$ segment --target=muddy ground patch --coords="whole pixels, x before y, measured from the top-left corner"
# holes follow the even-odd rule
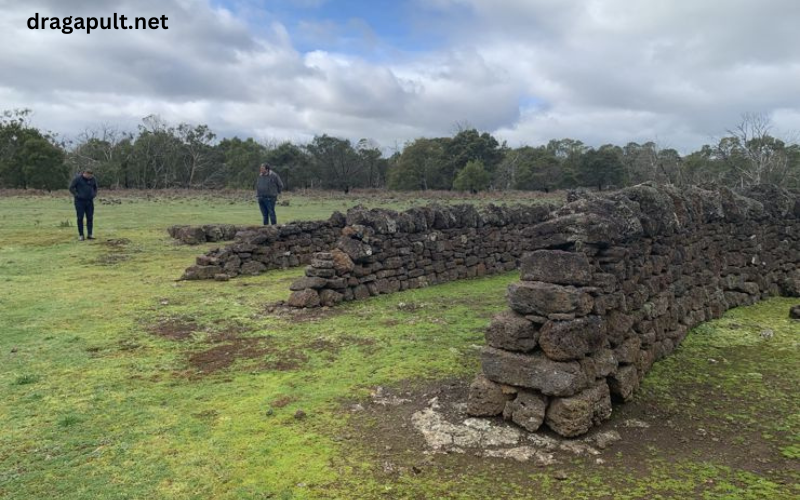
[[[375,388],[369,400],[344,404],[350,423],[346,432],[335,438],[356,453],[365,454],[374,465],[370,472],[376,480],[406,482],[409,478],[427,475],[457,484],[465,474],[484,475],[509,483],[525,484],[534,476],[565,485],[572,481],[586,481],[588,477],[603,477],[609,484],[627,487],[638,480],[650,481],[655,467],[689,461],[707,464],[716,469],[756,475],[779,485],[793,485],[800,476],[800,463],[781,453],[780,443],[735,419],[725,419],[689,408],[678,408],[645,394],[626,404],[615,404],[611,419],[584,437],[565,439],[547,430],[532,434],[524,432],[500,418],[472,419],[465,413],[469,378],[422,384],[411,382],[391,388]],[[742,411],[742,401],[714,396],[714,408],[736,416]],[[430,438],[421,427],[431,422],[434,430],[452,433],[443,441]],[[713,394],[713,386],[695,386],[686,390],[708,395]],[[764,408],[763,418],[782,418]],[[467,438],[477,434],[481,439],[479,447]],[[700,482],[696,493],[715,485]]]
[[[250,372],[273,371],[294,371],[302,369],[314,355],[329,361],[334,361],[341,350],[348,347],[356,347],[368,353],[378,348],[373,339],[343,335],[335,338],[316,337],[310,338],[291,338],[279,337],[263,332],[256,332],[241,324],[218,321],[210,326],[202,326],[189,317],[172,317],[161,319],[145,327],[151,335],[174,342],[182,347],[186,368],[175,375],[191,378],[203,377],[231,369],[236,363],[243,363],[242,369]]]

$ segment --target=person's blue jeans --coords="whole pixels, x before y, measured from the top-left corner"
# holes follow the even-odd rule
[[[80,236],[84,236],[84,216],[86,219],[86,228],[88,232],[88,236],[92,236],[93,228],[93,221],[94,207],[93,200],[88,200],[76,198],[74,200],[77,216],[77,222],[79,234]]]
[[[277,224],[277,219],[275,209],[277,198],[271,197],[259,197],[258,200],[259,205],[262,215],[263,221],[263,225],[269,225],[270,223],[274,225]]]

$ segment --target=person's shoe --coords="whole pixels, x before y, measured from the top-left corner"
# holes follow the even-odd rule
[[[91,235],[90,235],[86,238],[89,240],[95,240],[95,238]]]
[[[80,241],[84,241],[85,239],[83,235],[80,235],[78,239]]]

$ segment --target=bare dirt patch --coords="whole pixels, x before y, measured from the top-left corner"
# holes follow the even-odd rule
[[[223,320],[218,320],[208,327],[202,327],[190,318],[174,317],[162,319],[146,327],[147,331],[156,336],[178,342],[187,344],[188,350],[185,356],[188,369],[178,375],[194,378],[210,375],[230,368],[238,360],[255,361],[246,367],[252,371],[293,371],[301,369],[309,360],[309,355],[314,354],[333,361],[342,349],[355,346],[359,348],[367,355],[378,349],[375,339],[344,335],[331,338],[322,337],[290,340],[268,336],[245,336],[251,329],[244,325]]]
[[[159,321],[146,329],[153,335],[175,341],[182,341],[190,339],[192,334],[201,330],[197,323],[191,320],[180,318],[170,318]]]
[[[560,476],[585,475],[587,471],[624,470],[639,478],[649,477],[653,461],[669,463],[691,459],[755,473],[778,483],[789,484],[800,474],[800,464],[783,456],[775,444],[739,422],[722,422],[712,417],[701,417],[690,412],[665,410],[657,401],[640,398],[624,405],[615,405],[611,419],[584,437],[565,439],[548,430],[530,434],[500,418],[472,419],[465,412],[469,379],[454,379],[425,385],[404,384],[396,388],[374,390],[369,401],[345,403],[345,411],[351,414],[349,429],[336,439],[367,453],[376,465],[374,475],[386,479],[398,479],[403,476],[414,476],[428,471],[447,474],[455,469],[495,474],[502,470],[509,478],[530,473],[532,467],[543,467],[556,479]],[[735,409],[737,402],[721,400],[718,404]],[[431,432],[444,434],[444,439],[429,436]]]
[[[307,322],[318,322],[343,313],[335,308],[326,307],[310,308],[296,308],[288,306],[285,301],[280,301],[266,305],[265,310],[266,315],[280,318],[288,321],[304,323]]]
[[[228,340],[223,343],[202,351],[189,355],[187,361],[196,374],[210,374],[228,368],[238,359],[257,359],[265,357],[270,351],[262,339],[254,338],[237,338]]]
[[[131,259],[133,254],[140,253],[141,249],[130,248],[131,240],[125,238],[109,239],[99,242],[100,247],[106,251],[90,261],[90,264],[105,266],[113,266],[127,261]]]

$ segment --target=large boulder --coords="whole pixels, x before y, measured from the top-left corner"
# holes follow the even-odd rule
[[[537,390],[547,395],[562,396],[570,396],[582,390],[588,385],[589,381],[580,364],[576,361],[568,362],[560,362],[551,360],[539,351],[529,355],[510,352],[490,347],[483,347],[481,354],[481,361],[484,374],[492,381],[509,385]]]

